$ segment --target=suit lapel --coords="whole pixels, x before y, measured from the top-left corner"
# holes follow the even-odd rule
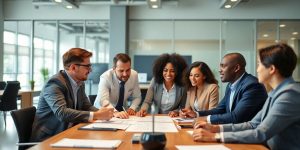
[[[67,89],[69,92],[68,91],[69,95],[69,96],[71,100],[72,101],[68,101],[69,99],[66,98],[67,102],[66,100],[66,103],[70,103],[68,104],[73,108],[75,108],[74,97],[74,95],[71,84],[67,75],[65,72],[66,71],[61,71],[61,73],[66,82]]]
[[[270,108],[272,104],[271,105],[272,101],[272,98],[271,97],[267,97],[269,98],[267,99],[265,107],[263,109],[261,121],[263,121],[267,115]]]
[[[160,108],[161,104],[162,97],[163,91],[164,90],[163,87],[163,83],[161,84],[159,84],[157,92],[158,90],[159,92],[157,99],[156,97],[157,103],[157,105],[156,103],[158,110]],[[158,111],[159,113],[159,110]]]

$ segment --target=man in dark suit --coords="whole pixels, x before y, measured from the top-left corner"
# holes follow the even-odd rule
[[[217,107],[213,109],[209,110],[196,112],[183,110],[181,116],[192,117],[198,117],[195,121],[196,123],[204,121],[209,123],[216,124],[239,123],[251,120],[263,106],[266,99],[267,95],[266,91],[263,85],[258,82],[257,78],[249,74],[245,70],[246,62],[243,56],[239,53],[230,53],[224,56],[220,64],[220,74],[222,82],[229,82],[226,88],[225,95]]]
[[[64,70],[59,71],[57,74],[50,78],[48,82],[45,85],[41,93],[35,118],[33,125],[31,140],[34,141],[41,141],[54,135],[59,133],[76,124],[82,122],[90,122],[97,119],[104,120],[108,120],[112,118],[113,114],[113,108],[108,108],[104,107],[100,109],[95,108],[89,101],[85,93],[85,89],[84,82],[91,70],[90,58],[92,55],[92,53],[80,48],[72,48],[63,55],[63,60]]]

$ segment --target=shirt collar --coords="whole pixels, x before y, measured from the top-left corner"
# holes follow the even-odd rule
[[[83,85],[84,82],[82,81],[78,82],[80,83],[76,83],[76,81],[69,75],[67,71],[64,72],[66,73],[68,77],[72,87],[78,87],[82,85]]]
[[[294,82],[294,79],[291,77],[287,77],[289,78],[284,79],[275,89],[269,92],[268,96],[271,97],[280,89],[286,85],[292,82]]]
[[[237,80],[232,84],[231,84],[230,88],[231,90],[235,90],[238,84],[241,79],[245,74],[244,72],[238,79],[239,80]]]
[[[174,82],[170,90],[174,89],[175,88],[175,84]],[[163,88],[166,92],[167,90],[164,83],[163,84]]]

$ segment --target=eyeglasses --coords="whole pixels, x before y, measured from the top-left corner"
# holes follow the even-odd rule
[[[90,64],[74,64],[78,66],[83,66],[89,69],[91,69],[92,65]]]

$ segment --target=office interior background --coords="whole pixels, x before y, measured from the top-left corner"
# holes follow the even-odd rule
[[[135,58],[142,56],[157,56],[163,53],[177,53],[191,58],[191,62],[198,61],[204,61],[210,66],[219,82],[222,98],[226,84],[222,84],[219,79],[219,63],[225,54],[231,52],[240,52],[245,56],[247,63],[246,69],[248,73],[256,75],[256,55],[258,49],[277,42],[284,42],[292,46],[299,57],[300,50],[300,0],[238,0],[236,6],[228,9],[224,8],[224,0],[161,0],[156,10],[149,5],[150,0],[63,0],[63,3],[58,3],[53,0],[2,0],[0,4],[0,34],[0,53],[0,80],[6,81],[17,80],[21,82],[21,88],[29,88],[29,80],[34,80],[36,88],[41,89],[44,83],[43,77],[40,70],[47,68],[50,76],[62,69],[62,56],[64,52],[73,47],[81,47],[93,52],[92,63],[107,63],[110,69],[114,55],[121,52],[129,54],[132,59],[132,68],[139,70],[134,64],[143,64],[143,62],[135,62]],[[86,88],[87,94],[97,94],[97,83],[93,83]],[[300,80],[299,62],[293,76],[296,80]],[[73,8],[65,8],[68,2]],[[149,67],[150,73],[153,68]]]

